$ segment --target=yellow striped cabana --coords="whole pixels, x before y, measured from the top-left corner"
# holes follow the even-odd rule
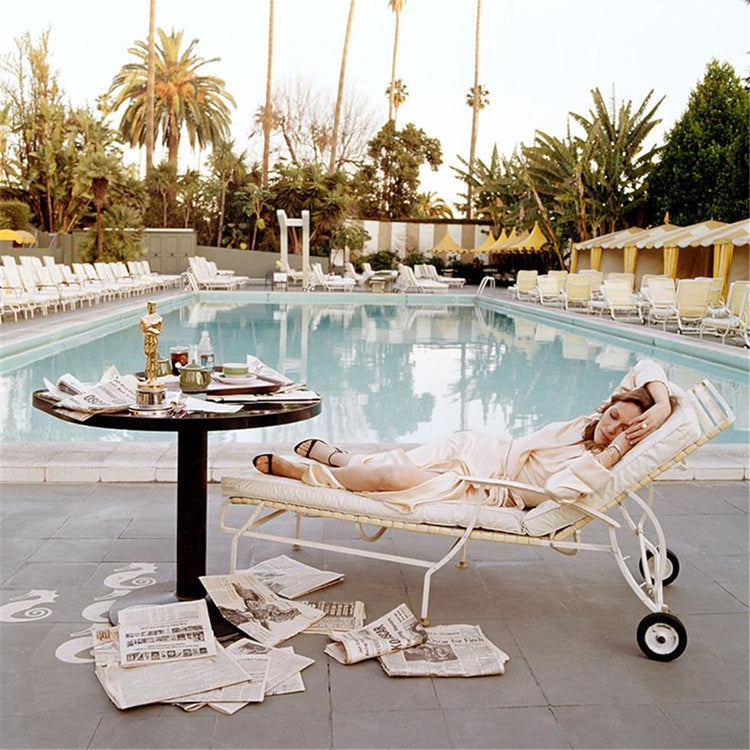
[[[642,230],[631,228],[620,230],[579,242],[574,244],[572,248],[573,257],[575,262],[576,273],[583,256],[589,252],[589,264],[588,268],[592,270],[600,270],[601,266],[602,252],[603,247],[609,248],[611,243],[615,242],[622,238],[637,234]],[[571,263],[571,273],[573,270],[573,263]]]
[[[662,273],[673,278],[700,276],[709,274],[707,254],[702,257],[694,253],[692,258],[683,258],[681,264],[680,249],[681,243],[693,243],[706,234],[725,225],[721,222],[710,220],[683,227],[678,227],[672,230],[656,235],[649,235],[639,241],[639,248],[660,251],[662,258]]]
[[[720,276],[724,278],[723,293],[725,297],[730,283],[735,280],[750,280],[750,219],[745,219],[729,224],[725,224],[691,239],[684,239],[677,244],[681,248],[713,248],[713,259],[712,270],[714,276]]]

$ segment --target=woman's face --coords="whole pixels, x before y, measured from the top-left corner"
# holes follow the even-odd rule
[[[600,445],[609,445],[616,436],[625,430],[631,421],[642,414],[642,410],[638,405],[628,401],[622,401],[613,404],[605,410],[595,429],[594,436],[594,442]]]

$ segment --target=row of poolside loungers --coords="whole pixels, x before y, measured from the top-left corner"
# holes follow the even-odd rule
[[[535,271],[518,271],[516,284],[509,289],[518,299],[586,314],[608,315],[612,320],[635,321],[643,324],[660,325],[665,332],[669,328],[679,333],[718,336],[723,343],[729,338],[750,347],[750,281],[738,280],[731,282],[725,299],[723,295],[724,279],[720,277],[701,277],[677,280],[663,275],[643,275],[639,291],[634,289],[634,273],[609,273],[606,277],[599,271],[588,270],[575,273],[555,270],[541,276]]]

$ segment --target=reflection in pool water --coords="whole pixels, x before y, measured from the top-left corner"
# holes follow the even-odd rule
[[[663,364],[672,380],[685,387],[707,375],[681,357],[678,364],[655,352],[635,352],[602,338],[598,341],[540,323],[486,311],[479,315],[472,304],[429,306],[353,304],[214,304],[200,301],[165,314],[160,345],[162,353],[179,344],[196,344],[202,330],[209,330],[218,362],[239,360],[250,352],[295,379],[303,381],[324,396],[323,414],[308,422],[257,430],[212,434],[212,441],[293,442],[311,434],[343,442],[423,442],[457,430],[470,429],[523,434],[552,421],[567,420],[592,410],[613,388],[638,357],[646,354]],[[97,380],[106,365],[113,364],[122,372],[142,370],[142,338],[137,322],[121,331],[70,349],[61,341],[56,351],[28,365],[2,372],[2,440],[7,441],[146,441],[175,439],[173,434],[88,430],[56,420],[30,407],[30,392],[68,371],[83,380]],[[707,373],[737,412],[737,424],[719,438],[726,442],[747,442],[747,378]]]

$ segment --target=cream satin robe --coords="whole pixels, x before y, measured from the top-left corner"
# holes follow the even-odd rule
[[[514,438],[473,431],[459,432],[441,440],[406,451],[398,449],[372,454],[352,455],[350,465],[412,465],[436,473],[435,477],[409,490],[357,493],[380,501],[406,513],[421,504],[448,501],[472,502],[480,492],[484,495],[486,504],[508,505],[520,508],[532,507],[547,499],[574,501],[582,495],[603,490],[612,476],[583,445],[583,430],[589,422],[599,417],[596,413],[588,417],[580,417],[568,422],[552,423],[524,437]],[[612,395],[656,381],[668,385],[664,370],[652,360],[641,360],[629,372]],[[487,478],[503,478],[545,488],[546,496],[501,488],[487,488],[472,484],[459,478],[461,474]],[[343,488],[327,466],[313,462],[301,480],[309,485]]]

